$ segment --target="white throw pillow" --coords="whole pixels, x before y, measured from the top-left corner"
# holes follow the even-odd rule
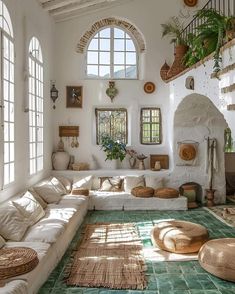
[[[58,176],[56,177],[64,187],[67,193],[70,193],[72,189],[72,181],[69,179],[65,177],[61,176]]]
[[[39,202],[43,209],[46,209],[47,205],[47,204],[37,192],[32,188],[31,187],[28,191],[32,194],[35,199]]]
[[[19,210],[26,219],[29,219],[30,225],[32,225],[39,221],[45,214],[45,212],[40,204],[33,196],[28,190],[22,197],[16,200],[12,201],[13,205]]]
[[[67,194],[65,189],[61,183],[60,184],[59,180],[54,177],[50,178],[41,182],[32,188],[43,198],[44,202],[45,201],[48,203],[58,203],[60,200],[62,195],[63,195]]]
[[[1,235],[0,238],[0,248],[2,248],[5,244],[6,243],[3,237]]]
[[[147,187],[150,187],[154,189],[163,188],[163,178],[150,175],[145,175],[145,183]]]
[[[126,176],[124,179],[124,188],[125,192],[126,192],[130,193],[133,188],[139,186],[145,186],[144,176]]]
[[[25,219],[24,217],[16,207],[10,202],[8,202],[7,205],[1,206],[0,209],[0,234],[4,239],[9,240],[16,241],[20,241],[25,233],[30,224],[29,225],[29,220]]]
[[[92,177],[93,179],[92,175],[88,175],[86,176],[78,176],[74,178],[73,184],[73,188],[83,188],[91,190],[92,184]]]

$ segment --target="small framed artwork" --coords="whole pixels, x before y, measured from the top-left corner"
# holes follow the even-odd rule
[[[69,108],[82,108],[82,101],[83,97],[82,92],[83,91],[82,86],[67,86],[66,89],[66,107]]]

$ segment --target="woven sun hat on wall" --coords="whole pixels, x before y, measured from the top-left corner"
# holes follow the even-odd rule
[[[198,0],[184,0],[184,4],[187,6],[192,7],[196,6],[198,2]]]
[[[196,149],[193,144],[184,143],[186,144],[181,144],[179,150],[179,155],[182,160],[189,161],[195,159],[196,155]]]

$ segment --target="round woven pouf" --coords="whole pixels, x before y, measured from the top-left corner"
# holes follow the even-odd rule
[[[131,194],[136,197],[140,197],[145,198],[152,197],[154,193],[154,189],[150,187],[147,187],[140,186],[136,187],[131,190]]]
[[[2,280],[10,278],[15,276],[24,274],[34,269],[37,265],[39,261],[38,259],[37,252],[34,250],[30,248],[22,247],[16,247],[12,248],[1,248],[0,251],[0,280]]]
[[[179,196],[179,191],[173,188],[159,188],[154,191],[154,197],[166,199],[174,198],[178,198]]]
[[[89,196],[89,189],[81,188],[73,188],[71,192],[71,194],[77,196],[78,194],[78,196],[80,195],[85,196]]]
[[[199,262],[203,269],[212,274],[222,279],[229,281],[235,282],[235,238],[224,238],[220,239],[211,240],[204,244],[200,250],[198,258]]]
[[[201,225],[185,221],[170,220],[168,221],[164,221],[160,222],[156,225],[154,227],[151,233],[151,237],[153,244],[163,250],[176,253],[191,253],[198,252],[201,247],[208,239],[208,232],[206,228]]]

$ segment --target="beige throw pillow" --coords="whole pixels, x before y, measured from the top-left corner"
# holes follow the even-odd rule
[[[108,191],[117,192],[122,191],[122,187],[123,179],[122,179],[119,177],[100,177],[100,191]]]
[[[45,202],[50,203],[58,203],[60,200],[62,195],[68,194],[67,193],[64,187],[59,181],[59,180],[54,177],[53,177],[51,178],[50,178],[41,182],[32,188],[43,198],[43,199]]]
[[[58,176],[56,177],[64,187],[67,193],[70,193],[72,188],[72,181],[69,179],[65,177],[61,176]]]
[[[26,219],[29,219],[30,226],[34,224],[42,218],[45,214],[45,212],[40,204],[28,190],[22,197],[16,200],[12,201],[13,205],[19,210]]]
[[[33,188],[30,188],[28,191],[32,194],[35,199],[39,202],[43,209],[45,209],[47,206],[47,204]]]
[[[125,192],[130,193],[131,193],[131,190],[135,187],[141,186],[145,186],[144,176],[126,176],[124,179],[124,188]]]
[[[145,175],[145,183],[147,187],[150,187],[154,189],[163,188],[163,178],[150,175]]]
[[[7,205],[3,206],[0,207],[0,234],[4,239],[9,240],[16,241],[20,241],[25,233],[30,224],[29,225],[29,220],[25,219],[24,217],[16,207],[10,202],[8,202]]]
[[[1,235],[0,238],[0,248],[2,248],[5,244],[6,243],[3,237]]]
[[[92,179],[93,179],[92,175],[88,175],[86,176],[76,176],[74,179],[73,184],[73,188],[83,188],[91,190],[92,184]]]

